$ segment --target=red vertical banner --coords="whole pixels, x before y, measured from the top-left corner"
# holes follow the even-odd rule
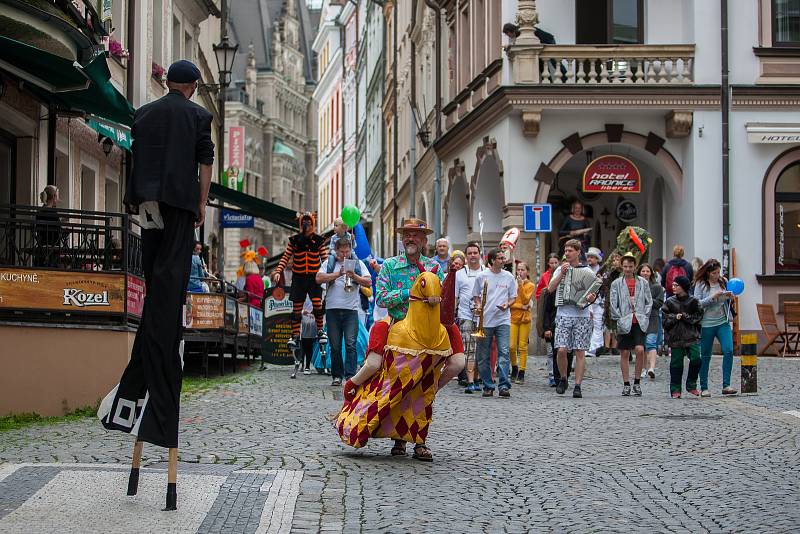
[[[240,126],[233,126],[228,129],[229,140],[228,138],[228,166],[237,169],[243,169],[245,164],[244,159],[244,149],[245,137],[244,127]]]

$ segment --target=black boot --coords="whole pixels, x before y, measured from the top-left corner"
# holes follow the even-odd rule
[[[512,382],[516,382],[518,375],[519,370],[517,366],[512,366],[511,374],[511,378],[510,376]]]
[[[524,384],[524,380],[525,370],[519,370],[517,377],[516,383],[521,385]]]

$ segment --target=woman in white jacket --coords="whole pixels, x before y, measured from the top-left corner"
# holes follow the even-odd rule
[[[620,365],[624,384],[622,396],[631,396],[631,385],[629,379],[629,352],[634,349],[636,355],[633,394],[637,396],[641,396],[640,376],[644,365],[644,351],[645,333],[648,328],[652,303],[652,295],[648,281],[641,277],[635,275],[636,259],[631,255],[624,255],[621,261],[623,275],[617,279],[611,284],[609,302],[611,318],[616,322],[616,330],[620,355]]]

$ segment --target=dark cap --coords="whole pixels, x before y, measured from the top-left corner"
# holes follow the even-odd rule
[[[180,60],[173,63],[169,68],[167,74],[167,80],[177,83],[190,83],[198,80],[202,77],[200,71],[196,65],[187,60]]]
[[[678,276],[674,278],[674,282],[678,284],[684,291],[688,292],[690,288],[691,284],[690,280],[685,276]]]

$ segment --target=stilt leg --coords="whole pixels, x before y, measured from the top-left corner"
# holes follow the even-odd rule
[[[132,464],[129,479],[127,494],[129,496],[133,496],[137,494],[139,478],[139,473],[140,463],[143,446],[143,442],[137,440],[135,443],[132,460]]]
[[[178,448],[169,448],[168,475],[168,482],[166,498],[166,505],[163,511],[172,511],[177,509],[177,494],[176,490],[177,474],[177,456]]]

